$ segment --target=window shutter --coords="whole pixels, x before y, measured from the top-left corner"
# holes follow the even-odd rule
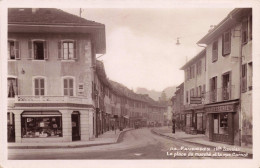
[[[217,61],[218,57],[218,41],[214,41],[216,42],[213,42],[212,51],[212,62],[213,62]]]
[[[245,63],[243,66],[242,64],[242,92],[246,92],[247,90],[247,67]]]
[[[20,46],[19,48],[19,42],[17,41],[14,42],[15,48],[15,59],[20,59],[20,48],[19,50]]]
[[[231,33],[229,30],[228,32],[224,32],[224,34],[222,36],[222,55],[224,56],[230,54],[231,50]]]
[[[28,59],[32,59],[33,54],[32,47],[32,41],[28,41]]]
[[[248,42],[248,20],[244,21],[242,23],[242,43],[245,44]]]
[[[75,61],[78,57],[77,54],[79,54],[78,50],[79,46],[77,46],[78,44],[76,40],[75,40],[73,44],[74,44],[74,51],[73,58]]]
[[[46,41],[43,42],[44,48],[44,59],[47,60],[49,56],[48,46],[48,42]]]
[[[62,44],[60,40],[58,43],[58,59],[62,59],[62,48],[61,50],[62,47],[61,46]]]

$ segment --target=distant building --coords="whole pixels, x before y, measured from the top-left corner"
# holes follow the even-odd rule
[[[175,96],[173,107],[173,108],[175,112],[176,126],[177,128],[182,130],[185,131],[185,127],[186,127],[185,123],[186,119],[184,118],[186,118],[184,110],[184,83],[180,84],[180,85],[176,87]]]

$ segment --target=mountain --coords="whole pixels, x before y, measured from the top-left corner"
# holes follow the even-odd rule
[[[137,88],[135,92],[139,94],[147,94],[153,99],[157,101],[161,95],[163,91],[164,91],[168,99],[172,97],[173,96],[175,91],[176,91],[176,86],[171,86],[166,88],[161,91],[149,90],[145,88]]]

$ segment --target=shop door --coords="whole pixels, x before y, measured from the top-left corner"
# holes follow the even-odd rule
[[[8,123],[7,127],[8,131],[7,129],[7,134],[8,142],[15,142],[15,129],[14,114],[12,113],[7,113],[7,119]]]
[[[73,112],[71,116],[72,124],[72,141],[75,141],[80,140],[80,114],[77,112]]]

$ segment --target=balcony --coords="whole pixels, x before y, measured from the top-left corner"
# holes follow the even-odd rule
[[[90,104],[91,100],[87,98],[79,97],[60,96],[33,96],[23,95],[19,95],[15,97],[15,103],[66,103],[83,104]]]
[[[231,87],[225,87],[219,88],[213,91],[206,92],[204,98],[205,96],[205,102],[206,104],[211,103],[217,102],[230,100],[234,99],[234,94],[231,92],[234,91],[235,87],[233,84]]]

